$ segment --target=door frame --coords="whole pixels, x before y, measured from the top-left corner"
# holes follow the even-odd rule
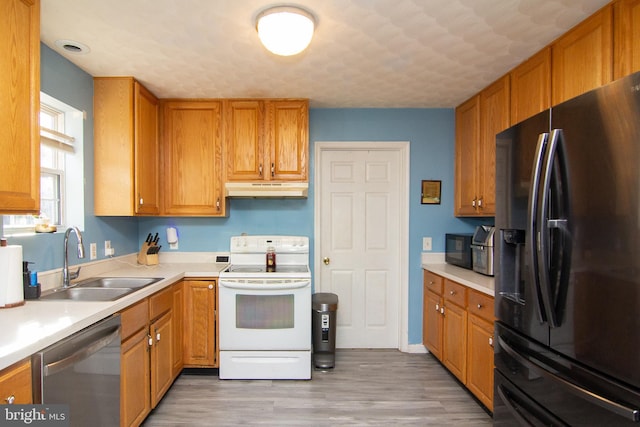
[[[320,284],[321,255],[320,238],[321,234],[320,225],[320,188],[321,176],[320,159],[323,151],[396,151],[400,153],[400,162],[399,166],[400,180],[399,206],[400,210],[400,225],[399,229],[400,239],[400,263],[399,267],[400,295],[398,299],[399,313],[398,349],[403,352],[409,352],[408,335],[408,288],[409,256],[409,198],[410,176],[410,141],[319,141],[314,144],[314,240],[314,271],[313,275],[314,283]],[[319,287],[314,287],[317,293]]]

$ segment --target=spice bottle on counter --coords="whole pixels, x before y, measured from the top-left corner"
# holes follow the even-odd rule
[[[266,257],[266,271],[269,272],[275,272],[276,270],[276,256],[275,249],[272,245],[267,248]]]

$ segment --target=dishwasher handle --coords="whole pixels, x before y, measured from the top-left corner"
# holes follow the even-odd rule
[[[42,371],[42,375],[45,376],[53,375],[78,362],[87,358],[107,346],[116,339],[120,338],[121,327],[118,323],[118,325],[105,331],[92,342],[69,355],[61,359],[49,363],[43,366]]]

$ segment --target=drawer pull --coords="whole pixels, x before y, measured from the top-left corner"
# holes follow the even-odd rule
[[[493,337],[489,337],[489,340],[488,341],[490,346],[492,347],[494,346],[493,341]]]
[[[483,308],[482,304],[478,303],[480,304],[477,304],[477,307],[479,310]]]
[[[452,295],[452,296],[456,294],[456,292],[452,290],[450,291],[450,295]]]
[[[13,395],[11,395],[9,396],[4,400],[8,403],[6,404],[14,404],[15,400],[15,396]]]

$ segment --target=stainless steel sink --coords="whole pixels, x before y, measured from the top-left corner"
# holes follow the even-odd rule
[[[40,300],[63,300],[86,301],[113,301],[147,286],[164,279],[162,278],[132,277],[97,277],[90,278],[74,284],[68,288],[59,288],[44,294],[40,297]]]
[[[51,293],[43,294],[40,298],[40,300],[63,300],[86,301],[113,301],[135,291],[137,289],[125,288],[61,288],[57,289]]]
[[[109,288],[111,289],[126,288],[139,289],[164,279],[162,278],[134,277],[96,277],[83,280],[73,285],[76,288]]]

